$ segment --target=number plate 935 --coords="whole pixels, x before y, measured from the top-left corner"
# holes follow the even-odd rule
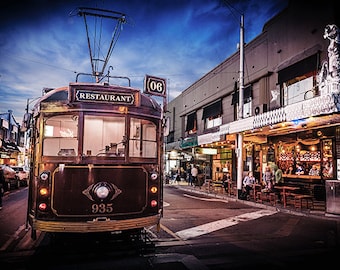
[[[111,213],[113,212],[113,208],[112,203],[104,204],[106,203],[101,203],[99,204],[92,204],[91,209],[92,213],[95,214]]]

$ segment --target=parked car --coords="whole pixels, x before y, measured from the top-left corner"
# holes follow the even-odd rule
[[[28,186],[29,174],[29,169],[27,167],[23,166],[11,166],[11,167],[16,173],[16,175],[19,180],[20,187],[21,186]]]
[[[13,169],[9,166],[5,164],[6,165],[1,165],[4,173],[5,179],[7,185],[4,188],[5,191],[8,191],[12,189],[18,189],[20,185],[19,180],[14,169]]]

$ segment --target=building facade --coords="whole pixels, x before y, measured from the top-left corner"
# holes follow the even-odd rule
[[[23,157],[23,152],[22,154],[19,148],[19,145],[23,145],[23,134],[20,130],[20,126],[15,119],[13,115],[11,110],[7,111],[9,112],[4,113],[0,113],[0,164],[15,165],[19,164]]]
[[[339,30],[335,15],[335,1],[328,1],[317,7],[296,1],[291,1],[287,8],[266,23],[261,34],[244,46],[244,59],[245,65],[243,95],[243,115],[239,115],[239,86],[240,53],[236,52],[182,92],[178,97],[168,103],[166,117],[170,118],[169,134],[166,139],[166,172],[175,167],[187,167],[189,163],[199,165],[203,173],[206,165],[211,168],[208,177],[214,180],[221,180],[224,171],[229,171],[233,179],[237,179],[237,137],[240,133],[243,137],[242,157],[243,171],[253,171],[256,178],[261,181],[262,174],[266,166],[278,165],[284,173],[285,181],[298,184],[312,192],[318,198],[323,199],[325,179],[340,179],[340,145],[340,111]],[[303,167],[303,175],[294,173],[298,165]],[[319,173],[309,175],[313,164]],[[289,173],[289,167],[293,167],[293,174]]]

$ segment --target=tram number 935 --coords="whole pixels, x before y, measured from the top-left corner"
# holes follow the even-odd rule
[[[92,213],[94,214],[101,213],[99,214],[106,213],[111,213],[113,212],[113,208],[112,203],[107,204],[101,203],[99,204],[92,204]]]

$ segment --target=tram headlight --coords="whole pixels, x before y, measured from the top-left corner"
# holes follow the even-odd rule
[[[40,179],[44,181],[48,180],[49,177],[49,173],[45,172],[44,172],[40,174]]]
[[[152,180],[156,180],[158,178],[158,174],[156,173],[152,173],[150,177],[151,177]]]
[[[99,199],[103,199],[107,198],[110,192],[110,190],[106,187],[108,186],[102,186],[98,187],[96,190],[95,188],[95,193],[96,195]]]

